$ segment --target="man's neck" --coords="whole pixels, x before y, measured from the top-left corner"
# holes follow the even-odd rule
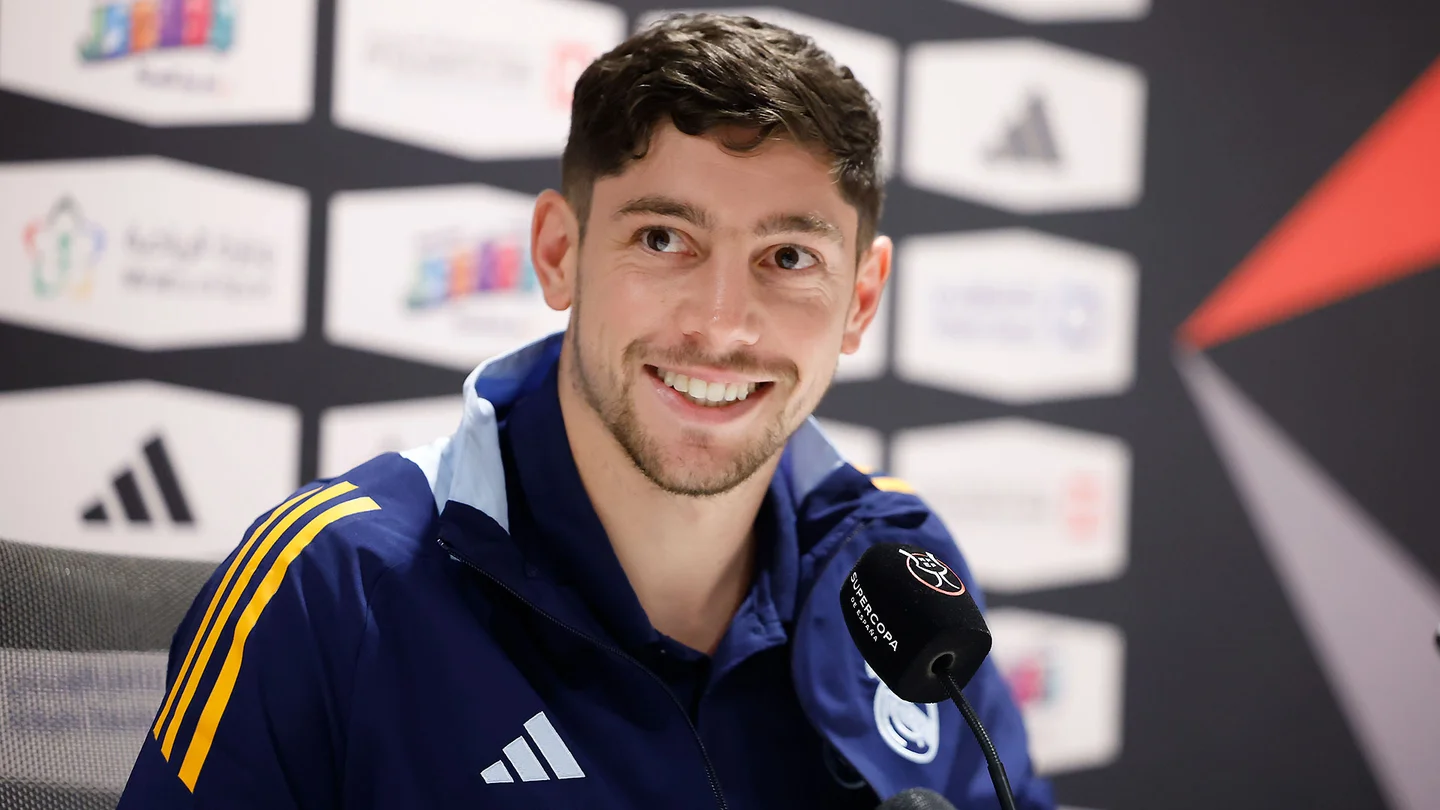
[[[680,496],[665,492],[644,477],[575,387],[566,359],[562,358],[559,398],[569,443],[583,485],[643,609],[657,630],[697,650],[712,655],[749,589],[754,567],[754,524],[778,461],[778,456],[746,481],[723,495],[701,498]]]

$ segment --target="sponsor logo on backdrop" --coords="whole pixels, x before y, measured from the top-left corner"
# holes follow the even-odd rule
[[[310,114],[315,0],[73,0],[47,3],[7,4],[0,11],[0,87],[154,125],[289,121],[305,120]]]
[[[1008,162],[1047,165],[1059,170],[1063,165],[1044,98],[1038,93],[1028,97],[1022,110],[1015,120],[1006,123],[996,141],[983,153],[986,163]]]
[[[119,2],[91,2],[90,27],[80,45],[80,56],[87,61],[100,61],[160,50],[203,48],[224,52],[232,48],[236,19],[236,0],[123,0]]]
[[[492,296],[506,293],[535,294],[538,285],[527,242],[523,241],[527,234],[514,232],[496,235],[477,236],[453,231],[422,234],[417,238],[415,276],[406,302],[411,310],[424,310],[488,295]]]
[[[302,332],[308,202],[302,190],[159,158],[118,158],[0,166],[0,264],[29,270],[0,277],[0,320],[149,350],[292,339]]]
[[[25,252],[29,260],[34,296],[46,298],[62,295],[75,298],[88,298],[93,290],[95,266],[105,249],[106,233],[103,228],[86,217],[72,198],[66,196],[60,198],[45,216],[34,219],[25,226],[21,236]]]
[[[7,741],[7,755],[0,758],[0,779],[32,784],[73,786],[113,793],[124,784],[164,694],[167,658],[165,652],[93,651],[65,651],[0,648],[0,708],[0,737]]]
[[[877,34],[775,7],[726,7],[702,9],[711,12],[744,15],[785,27],[812,38],[840,64],[848,68],[873,97],[878,108],[881,125],[881,171],[887,177],[893,174],[898,130],[898,84],[900,49],[896,42]],[[693,12],[701,9],[669,9],[648,12],[638,17],[636,29],[644,28],[667,15],[679,12]]]
[[[1112,625],[1011,608],[996,608],[986,615],[994,641],[991,654],[1021,710],[1029,737],[1030,750],[1037,772],[1051,774],[1103,766],[1114,762],[1120,753],[1123,722],[1123,681],[1125,646],[1123,634]]]
[[[1119,439],[1013,418],[902,431],[895,436],[891,461],[895,475],[909,482],[937,513],[961,545],[977,581],[985,588],[1002,592],[1015,592],[1110,580],[1122,575],[1128,563],[1128,526],[1130,471],[1130,451]]]
[[[1146,79],[1135,67],[1031,39],[921,43],[909,52],[903,175],[907,181],[921,188],[1025,214],[1132,206],[1142,197]]]
[[[331,202],[326,334],[332,341],[383,353],[468,370],[485,358],[507,351],[565,326],[568,314],[551,310],[542,299],[529,254],[531,196],[480,185],[338,193]]]
[[[204,560],[221,559],[243,539],[243,532],[261,511],[282,500],[296,485],[301,420],[295,408],[153,382],[141,381],[0,394],[0,456],[8,460],[0,476],[8,507],[0,513],[0,538],[79,550]]]
[[[146,442],[142,449],[143,461],[126,465],[113,477],[107,490],[83,507],[81,515],[84,522],[103,524],[111,522],[112,515],[131,524],[148,524],[168,519],[173,525],[192,525],[197,523],[162,438],[158,436]],[[121,507],[118,511],[110,508],[115,502]]]
[[[275,250],[267,240],[212,227],[176,228],[164,222],[142,224],[131,222],[116,241],[115,248],[123,253],[123,268],[116,278],[122,287],[161,294],[266,297],[274,293]],[[94,270],[106,247],[106,229],[83,218],[73,197],[59,197],[47,215],[30,221],[22,233],[23,246],[32,261],[35,296],[44,298],[63,293],[78,298],[88,298],[94,286]]]
[[[234,0],[129,0],[125,2],[92,2],[89,27],[79,45],[80,56],[84,62],[100,62],[156,52],[201,49],[223,53],[231,49],[235,35],[236,7]],[[230,89],[225,78],[212,69],[189,66],[159,69],[145,63],[135,74],[139,84],[195,92],[229,95]]]
[[[1055,650],[1048,648],[1025,649],[1006,661],[1002,674],[1016,702],[1024,712],[1047,708],[1055,705],[1062,693],[1061,684],[1062,675]]]
[[[618,44],[624,36],[624,12],[609,5],[585,0],[529,0],[523,4],[493,0],[418,0],[397,4],[386,0],[345,0],[337,16],[334,119],[341,126],[477,159],[559,156],[566,141],[573,84],[594,58]]]
[[[366,42],[364,66],[388,73],[393,79],[417,82],[480,85],[487,95],[523,102],[538,88],[539,94],[551,109],[568,113],[574,82],[599,53],[587,43],[567,40],[552,42],[539,57],[527,47],[510,41],[470,39],[378,31]]]
[[[1132,385],[1134,374],[1138,269],[1129,254],[1023,229],[914,237],[901,243],[897,259],[901,314],[897,331],[896,374],[907,380],[1012,403],[1021,403],[1122,393]]]
[[[451,436],[458,427],[463,410],[463,398],[459,391],[461,382],[457,377],[457,392],[450,396],[329,408],[320,417],[319,473],[323,477],[338,476],[376,456],[389,452],[402,452],[428,444],[441,437]]]
[[[1134,20],[1145,17],[1150,10],[1151,0],[951,0],[1026,22],[1039,23]]]

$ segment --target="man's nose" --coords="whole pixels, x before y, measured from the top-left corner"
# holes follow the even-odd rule
[[[686,304],[681,314],[683,332],[688,336],[696,338],[720,351],[739,345],[753,345],[759,337],[761,315],[758,304],[757,282],[747,257],[724,251],[718,251],[702,264],[693,268],[686,293]]]

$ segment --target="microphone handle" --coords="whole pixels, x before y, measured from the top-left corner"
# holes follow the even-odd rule
[[[943,672],[937,672],[950,697],[963,716],[981,747],[987,762],[990,775],[1002,810],[1016,810],[1012,792],[1004,767],[990,738],[977,715],[962,694],[960,686],[948,669]]]

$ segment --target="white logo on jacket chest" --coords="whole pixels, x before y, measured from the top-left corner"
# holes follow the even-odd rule
[[[887,687],[867,664],[866,675],[876,681],[877,689],[874,699],[874,715],[879,735],[890,748],[901,756],[911,761],[922,764],[932,762],[938,754],[939,740],[939,715],[937,707],[932,704],[917,704],[902,700]]]
[[[541,711],[524,723],[524,727],[529,736],[529,742],[524,733],[503,748],[504,758],[487,767],[480,775],[486,784],[512,783],[516,780],[509,769],[513,768],[523,782],[548,781],[552,778],[544,765],[548,765],[555,779],[573,779],[584,778],[585,774],[545,714]],[[539,758],[536,754],[535,747],[539,749]],[[530,740],[534,743],[535,748],[531,747]],[[505,767],[507,760],[511,768]],[[546,764],[541,763],[541,756]]]

